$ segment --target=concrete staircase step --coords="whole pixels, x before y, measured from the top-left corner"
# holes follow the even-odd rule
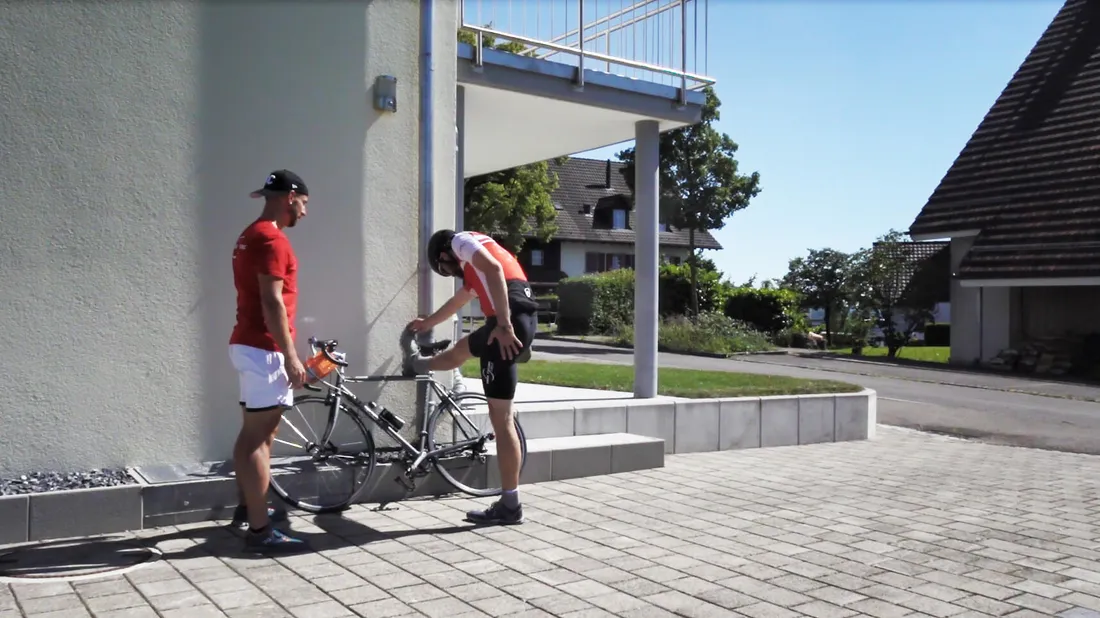
[[[522,484],[578,478],[664,467],[665,445],[663,439],[627,433],[606,433],[589,435],[528,439],[528,458],[520,480]],[[490,456],[488,469],[491,483],[499,483],[499,474],[494,455]]]

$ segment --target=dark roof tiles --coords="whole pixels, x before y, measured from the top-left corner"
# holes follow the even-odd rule
[[[554,238],[558,240],[611,243],[634,244],[636,219],[632,210],[629,214],[628,223],[629,229],[603,229],[593,227],[593,214],[584,214],[583,209],[586,204],[593,210],[602,205],[624,204],[629,209],[631,191],[621,173],[623,163],[600,160],[570,157],[562,165],[550,160],[550,170],[558,175],[559,187],[552,194],[552,199],[558,209],[556,221],[559,229]],[[660,246],[689,247],[689,233],[686,229],[659,233]],[[709,232],[703,231],[695,233],[696,249],[721,249],[722,247]],[[606,184],[610,175],[610,189]]]
[[[995,278],[1100,276],[1100,255],[1085,243],[1095,242],[1100,234],[1100,0],[1067,0],[977,128],[910,228],[911,235],[934,235],[979,230],[978,238],[955,274],[961,278]]]

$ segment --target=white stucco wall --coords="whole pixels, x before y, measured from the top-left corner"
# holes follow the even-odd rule
[[[273,168],[287,167],[300,173],[311,188],[310,215],[288,234],[300,258],[299,354],[310,334],[339,338],[358,374],[397,368],[396,333],[417,312],[417,131],[419,6],[414,2],[123,2],[5,3],[0,41],[0,184],[5,190],[0,289],[6,310],[0,320],[0,473],[226,459],[239,424],[236,376],[227,358],[227,340],[235,318],[230,253],[236,235],[259,214],[260,202],[247,197]],[[437,2],[436,99],[436,225],[453,222],[453,123],[455,2]],[[369,90],[379,74],[398,76],[398,113],[375,112]],[[412,407],[407,396],[386,395],[390,408]]]
[[[950,364],[969,364],[980,358],[982,351],[980,328],[981,319],[978,287],[964,287],[954,276],[962,260],[973,244],[974,237],[959,237],[951,239],[950,244],[952,279],[950,285],[951,326],[950,333]]]
[[[563,241],[561,249],[561,270],[571,277],[585,274],[586,258],[586,253],[591,252],[628,254],[632,255],[636,252],[634,245],[605,243],[587,243]],[[660,246],[661,255],[676,256],[684,260],[689,256],[688,248],[664,246]]]

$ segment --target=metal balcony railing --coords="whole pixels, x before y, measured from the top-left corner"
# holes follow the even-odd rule
[[[707,76],[707,20],[709,0],[461,0],[462,30],[471,33],[476,41],[476,63],[480,65],[482,45],[490,38],[496,47],[502,43],[511,43],[509,51],[578,67],[576,81],[583,87],[585,69],[603,70],[608,73],[674,86],[680,89],[680,102],[685,104],[687,92],[715,83],[714,79]]]

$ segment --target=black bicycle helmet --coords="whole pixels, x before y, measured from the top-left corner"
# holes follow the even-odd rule
[[[451,248],[451,244],[455,234],[454,230],[444,229],[436,232],[432,235],[428,243],[427,250],[427,256],[430,267],[436,273],[442,276],[451,276],[441,271],[439,260],[439,254],[446,252],[454,261],[454,255]]]

